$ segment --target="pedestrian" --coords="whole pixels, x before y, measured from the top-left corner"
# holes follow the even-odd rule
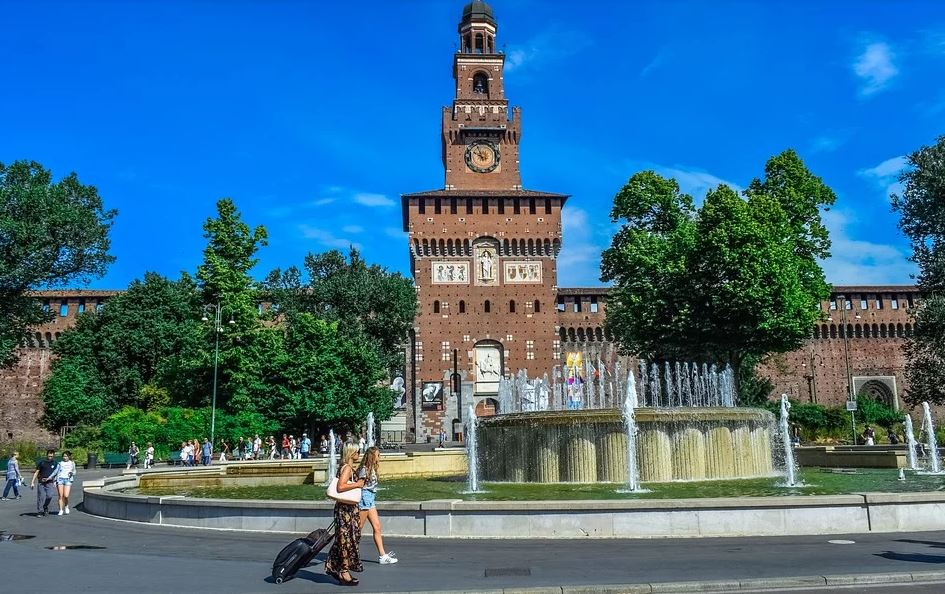
[[[294,435],[289,435],[289,442],[290,443],[289,450],[289,459],[295,459],[298,451],[298,443]]]
[[[155,454],[155,449],[153,446],[152,442],[147,442],[145,457],[145,470],[153,467],[154,458]]]
[[[204,466],[209,466],[212,461],[212,446],[208,438],[205,437],[202,447],[201,454],[202,454],[201,461]]]
[[[244,438],[240,437],[236,446],[236,459],[239,461],[243,459],[243,455],[245,446]]]
[[[356,586],[360,581],[350,575],[350,571],[359,572],[363,570],[359,552],[360,529],[358,504],[336,501],[334,507],[335,537],[325,564],[325,572],[343,585]],[[339,493],[364,486],[364,481],[355,479],[355,466],[359,457],[357,447],[349,444],[342,452],[341,463],[336,475],[338,479],[337,488]]]
[[[897,445],[901,442],[898,436],[890,426],[888,431],[887,438],[891,445]]]
[[[290,449],[290,444],[289,440],[288,435],[284,433],[282,437],[281,444],[281,459],[286,460],[290,452],[289,447]]]
[[[219,460],[221,463],[225,463],[230,453],[230,447],[227,441],[225,439],[221,439],[221,452]]]
[[[359,453],[363,456],[365,452],[366,446],[366,442],[363,436],[361,436],[358,440],[358,445]]]
[[[871,446],[875,445],[875,433],[873,429],[868,425],[867,425],[863,433],[864,442],[866,446]]]
[[[342,450],[343,443],[340,435],[336,435],[335,438],[335,444],[334,444],[336,453],[340,453]]]
[[[128,451],[128,460],[126,469],[129,469],[133,466],[137,467],[138,463],[138,455],[140,450],[134,441],[132,441]]]
[[[269,449],[269,460],[275,460],[278,453],[278,450],[275,438],[273,435],[270,435],[267,442],[267,446]]]
[[[180,461],[183,466],[188,466],[187,446],[187,442],[181,442],[180,451],[179,455]]]
[[[320,439],[319,450],[320,454],[324,455],[328,455],[329,445],[328,440],[325,435],[322,435]]]
[[[376,446],[368,448],[361,462],[356,475],[358,479],[363,481],[362,496],[359,505],[359,533],[361,532],[366,521],[370,521],[373,532],[373,539],[379,555],[378,564],[396,564],[398,560],[392,551],[385,552],[378,513],[375,504],[378,479],[380,452]]]
[[[70,514],[69,501],[72,485],[76,475],[76,465],[71,456],[71,451],[63,451],[62,460],[59,465],[59,472],[56,480],[59,498],[58,499],[59,508],[58,515]]]
[[[192,440],[187,441],[185,446],[186,458],[186,465],[190,467],[194,466],[195,459],[196,443]]]
[[[301,442],[300,447],[300,455],[301,459],[308,459],[311,451],[311,447],[312,443],[307,433],[303,433]]]
[[[18,460],[18,452],[14,451],[8,461],[5,477],[6,477],[6,483],[0,500],[8,500],[7,496],[12,489],[15,499],[20,499],[22,498],[19,492],[19,485],[23,482]]]
[[[55,450],[49,449],[46,453],[46,457],[38,463],[31,481],[31,489],[36,488],[38,481],[37,497],[36,501],[37,507],[37,517],[43,517],[48,516],[49,506],[53,499],[58,497],[57,491],[55,483],[59,472],[59,465],[55,460]]]
[[[258,461],[260,450],[262,445],[262,441],[259,435],[257,433],[254,438],[252,447],[253,449],[253,459]]]

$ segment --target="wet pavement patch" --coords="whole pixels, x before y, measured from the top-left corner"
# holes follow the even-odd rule
[[[102,546],[86,545],[56,545],[47,547],[45,549],[57,551],[66,550],[101,550],[107,548]]]
[[[489,568],[485,569],[485,577],[527,577],[531,575],[530,569],[520,567],[514,568]]]

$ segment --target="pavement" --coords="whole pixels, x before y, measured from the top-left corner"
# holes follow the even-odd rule
[[[631,592],[794,592],[945,593],[945,531],[907,534],[741,538],[624,540],[455,539],[385,538],[387,548],[396,552],[401,562],[391,566],[378,566],[372,540],[364,538],[361,549],[365,566],[358,592],[501,592],[511,594],[577,594]],[[109,520],[82,513],[81,488],[77,488],[71,515],[35,518],[35,493],[27,489],[22,500],[0,502],[0,532],[30,537],[10,541],[0,538],[0,568],[4,592],[48,592],[50,588],[64,588],[71,592],[128,593],[255,593],[280,594],[336,592],[344,589],[323,573],[324,552],[294,579],[278,586],[269,578],[273,558],[289,539],[287,535],[178,528]],[[120,471],[84,471],[79,478],[94,479]]]

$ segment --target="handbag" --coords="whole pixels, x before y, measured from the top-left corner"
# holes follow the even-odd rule
[[[338,482],[338,478],[332,478],[326,492],[327,497],[339,502],[349,504],[357,504],[361,501],[362,490],[360,487],[342,492],[337,491]]]

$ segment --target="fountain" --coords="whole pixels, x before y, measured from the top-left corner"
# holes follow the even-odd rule
[[[366,426],[367,425],[366,432],[367,430],[366,447],[370,448],[375,445],[375,419],[373,411],[370,411],[367,416]]]
[[[572,482],[577,483],[611,482],[628,484],[633,489],[646,482],[762,477],[775,475],[772,445],[776,429],[774,415],[763,409],[738,408],[732,368],[721,369],[704,363],[640,362],[638,378],[631,369],[620,397],[612,391],[623,381],[600,362],[586,364],[590,357],[569,356],[569,367],[552,372],[551,386],[518,373],[513,380],[500,379],[498,391],[499,414],[476,420],[478,480],[542,483]],[[631,398],[634,432],[627,428],[627,398]],[[609,375],[614,382],[598,380]]]
[[[337,475],[337,464],[335,442],[335,435],[332,428],[329,432],[329,455],[327,473],[327,480],[326,484],[330,484],[331,480]]]
[[[474,406],[470,404],[467,409],[466,434],[468,474],[468,492],[473,493],[479,492],[479,469],[476,428],[477,424],[477,419]]]
[[[626,433],[627,451],[627,490],[634,493],[640,489],[639,476],[639,469],[636,457],[637,426],[635,418],[635,411],[638,405],[638,399],[635,384],[635,378],[631,371],[628,375],[627,392],[623,407],[623,414]]]
[[[923,412],[923,428],[926,433],[926,444],[929,450],[930,472],[937,474],[941,472],[941,468],[936,436],[928,402],[922,402]]]
[[[905,436],[908,449],[908,458],[910,470],[918,470],[918,466],[916,456],[917,443],[915,438],[913,424],[910,414],[906,413],[904,420]]]
[[[784,455],[784,459],[786,482],[787,486],[792,487],[796,485],[796,465],[793,448],[791,441],[789,418],[790,403],[787,394],[782,394],[781,399],[779,424]]]

